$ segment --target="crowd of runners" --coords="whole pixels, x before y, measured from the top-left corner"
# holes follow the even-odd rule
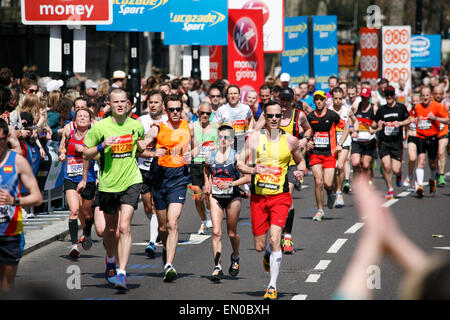
[[[146,257],[156,258],[158,241],[162,243],[163,281],[170,282],[176,280],[175,258],[179,232],[178,225],[187,196],[192,193],[200,224],[198,235],[212,229],[212,266],[211,281],[221,281],[223,274],[222,220],[226,217],[227,234],[232,247],[228,272],[233,277],[238,277],[240,266],[240,239],[237,226],[243,202],[250,201],[252,231],[255,250],[262,253],[263,268],[271,274],[264,299],[277,299],[277,281],[283,254],[294,253],[292,237],[295,208],[292,198],[293,192],[301,190],[304,176],[313,175],[317,210],[311,219],[321,222],[325,214],[324,205],[331,209],[345,207],[344,194],[352,191],[352,180],[359,176],[372,185],[378,157],[381,164],[380,171],[386,183],[386,200],[395,198],[395,189],[412,189],[420,199],[424,196],[425,175],[428,179],[429,192],[433,195],[446,184],[444,170],[449,151],[448,130],[450,101],[448,77],[433,77],[410,90],[403,83],[391,84],[384,78],[375,83],[349,81],[332,76],[328,79],[329,91],[317,90],[314,78],[295,86],[290,86],[288,73],[269,80],[256,91],[246,92],[244,100],[239,86],[220,79],[211,84],[189,78],[151,77],[142,82],[142,104],[137,106],[125,88],[126,73],[115,71],[112,81],[70,78],[65,81],[38,77],[34,74],[26,74],[16,82],[10,70],[4,67],[0,72],[0,272],[2,291],[12,286],[23,249],[23,219],[27,217],[24,208],[41,205],[42,197],[30,167],[26,163],[26,144],[38,146],[41,156],[46,157],[47,140],[59,141],[58,160],[64,163],[64,191],[70,214],[68,224],[72,245],[68,254],[74,259],[80,258],[80,247],[88,251],[92,245],[92,226],[103,241],[105,252],[105,278],[116,289],[127,291],[126,269],[132,246],[132,219],[140,200],[149,223],[149,242],[145,249]],[[27,188],[26,196],[20,195],[20,183]],[[408,162],[408,172],[402,172],[402,161]],[[428,157],[429,175],[424,171]],[[403,148],[409,157],[403,159]],[[79,222],[83,230],[79,236]]]

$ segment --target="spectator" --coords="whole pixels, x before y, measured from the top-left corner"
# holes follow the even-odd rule
[[[73,101],[65,97],[61,97],[54,105],[49,105],[50,110],[47,112],[48,120],[48,125],[52,132],[52,140],[59,141],[63,131],[64,123],[69,117],[73,107]]]
[[[118,70],[116,71],[114,71],[112,79],[112,84],[109,90],[109,93],[112,89],[117,88],[125,88],[126,74],[124,71]]]

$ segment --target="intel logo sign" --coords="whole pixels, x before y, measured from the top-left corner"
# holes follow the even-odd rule
[[[418,37],[413,37],[411,40],[411,50],[413,51],[420,52],[428,50],[430,46],[430,41],[428,38],[420,36],[416,36]]]

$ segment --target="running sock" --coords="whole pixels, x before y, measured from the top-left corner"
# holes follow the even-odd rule
[[[214,258],[214,260],[215,266],[219,266],[220,268],[220,264],[219,261],[220,263],[221,252],[217,252]]]
[[[77,244],[78,242],[78,220],[76,219],[69,219],[68,223],[70,236],[72,244]]]
[[[115,263],[115,256],[111,257],[110,259],[110,257],[106,257],[107,264],[108,263]]]
[[[126,271],[121,269],[118,269],[117,272],[118,275],[121,274],[126,276]]]
[[[424,169],[422,168],[417,168],[416,171],[417,182],[419,186],[422,186],[423,185],[424,173]]]
[[[150,223],[150,242],[156,243],[156,242],[158,235],[158,223],[156,214],[152,214],[152,217]]]
[[[271,286],[275,288],[276,290],[276,285],[282,259],[282,251],[278,251],[276,252],[272,252],[272,253],[270,257],[270,280],[269,287]]]
[[[284,231],[285,229],[285,233],[290,234],[291,234],[292,230],[294,217],[295,213],[295,209],[290,209],[288,213],[288,216],[286,221]]]
[[[83,228],[83,234],[90,237],[91,236],[91,232],[92,226],[94,222],[94,218],[90,218],[92,219],[85,219],[85,228]]]

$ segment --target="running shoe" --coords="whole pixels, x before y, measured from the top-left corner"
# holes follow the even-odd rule
[[[327,199],[327,205],[329,209],[333,209],[334,208],[334,204],[336,200],[336,194],[333,192],[329,192],[331,193],[327,193],[328,199],[327,197],[328,201]]]
[[[234,277],[236,277],[239,273],[239,258],[235,260],[234,258],[233,260],[233,255],[231,255],[231,264],[229,270],[229,274]]]
[[[402,177],[403,176],[400,175],[396,176],[396,183],[397,187],[401,187],[402,185]]]
[[[271,287],[268,287],[264,296],[264,299],[267,300],[276,300],[277,298],[277,291],[274,287],[270,286]]]
[[[395,195],[394,194],[394,190],[389,190],[391,191],[388,191],[385,197],[387,199],[394,199]]]
[[[78,241],[78,243],[81,243],[82,248],[85,250],[89,250],[92,246],[93,243],[91,237],[87,236],[83,234],[81,238]]]
[[[145,249],[145,255],[150,258],[155,258],[156,254],[156,246],[154,242],[149,242],[146,248]]]
[[[115,284],[117,276],[116,267],[116,263],[107,263],[107,260],[105,259],[106,266],[105,277],[108,282],[109,283],[113,285]]]
[[[424,191],[422,186],[418,186],[416,190],[416,192],[418,196],[418,198],[423,198],[424,194]]]
[[[207,215],[206,226],[208,228],[212,228],[212,221],[210,216],[209,214]]]
[[[198,231],[198,235],[204,235],[206,231],[206,225],[203,223],[202,223]]]
[[[409,187],[411,186],[410,183],[409,178],[407,177],[403,180],[402,185],[405,189],[411,188]]]
[[[322,221],[322,219],[324,215],[324,214],[323,210],[318,210],[316,214],[312,219],[314,221]]]
[[[264,269],[266,272],[270,272],[270,253],[266,251],[263,258],[263,265]]]
[[[435,180],[431,179],[429,180],[430,194],[435,195],[436,193],[436,184]]]
[[[216,282],[220,281],[223,277],[223,273],[222,269],[218,266],[216,266],[213,271],[212,275],[211,276],[211,281]]]
[[[127,290],[126,279],[126,275],[122,274],[117,274],[116,280],[115,281],[114,288],[117,289],[121,291],[123,291]]]
[[[284,238],[282,241],[282,252],[285,254],[293,254],[295,250],[294,249],[292,245],[294,244],[291,239],[292,238]]]
[[[165,275],[164,276],[163,280],[166,282],[171,282],[177,279],[178,276],[176,271],[173,267],[172,265],[168,265],[164,270]]]
[[[78,259],[80,257],[80,253],[78,247],[78,245],[77,244],[73,244],[69,253],[69,256],[73,259]]]
[[[344,207],[344,201],[342,193],[337,193],[336,196],[335,206],[336,208],[340,208]]]
[[[445,176],[442,174],[441,174],[438,179],[437,183],[438,187],[442,188],[443,187],[447,184],[446,183]]]
[[[343,192],[347,194],[351,191],[351,186],[348,180],[346,180],[343,185]]]

